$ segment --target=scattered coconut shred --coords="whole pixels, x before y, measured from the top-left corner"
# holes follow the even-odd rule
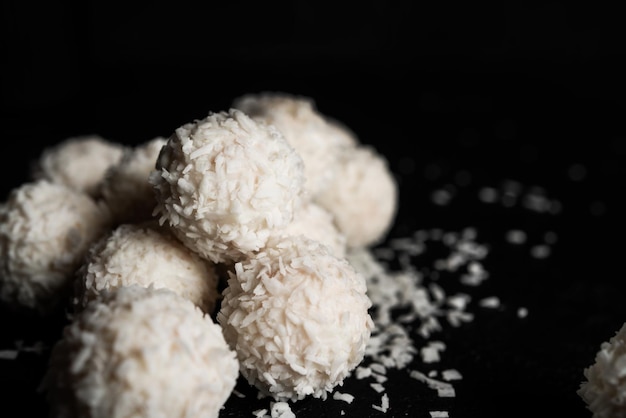
[[[85,303],[57,347],[45,383],[54,390],[51,378],[59,374],[69,382],[64,390],[71,401],[69,405],[53,403],[54,408],[93,408],[79,388],[80,378],[93,383],[90,390],[101,391],[96,368],[85,369],[85,375],[73,375],[78,367],[97,360],[85,354],[92,345],[100,350],[97,338],[114,347],[125,319],[156,324],[155,313],[165,321],[167,313],[155,308],[161,299],[193,329],[221,330],[218,348],[228,362],[227,378],[213,395],[197,400],[193,391],[210,381],[196,371],[189,354],[207,356],[206,370],[218,377],[223,371],[208,361],[211,343],[196,345],[191,335],[178,335],[175,319],[167,320],[167,332],[179,337],[181,361],[189,367],[184,372],[198,375],[182,402],[208,403],[214,417],[223,409],[227,389],[232,397],[246,397],[235,389],[234,360],[238,358],[240,375],[258,389],[259,399],[268,397],[268,407],[249,411],[255,418],[295,418],[291,404],[307,396],[346,404],[340,415],[350,415],[350,408],[366,396],[342,390],[344,378],[367,379],[372,390],[371,408],[376,412],[393,414],[393,394],[387,391],[390,369],[399,369],[443,398],[456,397],[454,382],[463,379],[462,372],[453,368],[436,369],[448,346],[438,336],[445,327],[458,327],[475,319],[469,307],[498,310],[507,304],[494,295],[474,302],[470,290],[491,277],[484,264],[490,250],[473,225],[453,231],[436,228],[415,231],[409,236],[384,238],[392,225],[396,212],[397,186],[383,156],[363,144],[345,127],[319,114],[310,98],[275,94],[264,96],[247,95],[235,100],[233,105],[253,114],[253,118],[234,108],[182,126],[167,140],[159,137],[133,150],[112,145],[115,155],[100,169],[99,187],[74,186],[115,213],[108,233],[102,232],[92,239],[93,247],[81,254],[91,261],[76,270],[77,296],[83,295]],[[476,195],[478,203],[508,207],[518,203],[535,212],[557,214],[562,205],[539,188],[526,188],[512,180],[499,187],[485,186]],[[343,185],[324,168],[305,172],[315,141],[326,150],[335,150],[346,171],[336,168]],[[188,296],[171,281],[175,262],[194,267],[187,288],[199,289],[197,277],[211,277],[203,300]],[[216,304],[214,267],[224,266],[228,275],[214,323],[206,316]],[[453,203],[458,190],[450,185],[431,193],[432,204],[440,206]],[[548,230],[544,241],[528,251],[535,259],[548,257],[557,235]],[[371,195],[363,180],[373,162],[384,194]],[[450,294],[437,279],[443,273],[450,274],[469,291]],[[142,255],[156,243],[167,252],[182,250],[159,263]],[[531,245],[524,231],[512,228],[504,238],[510,246]],[[416,262],[416,258],[442,245],[448,252],[427,265]],[[128,241],[140,238],[143,246],[130,253],[104,245]],[[176,371],[168,369],[170,375],[158,374],[161,392],[152,395],[155,408]],[[130,326],[123,326],[124,338],[131,348],[142,344]],[[127,302],[136,300],[151,308],[138,317]],[[160,226],[142,223],[149,208]],[[428,410],[431,417],[449,417],[449,410]],[[143,261],[132,266],[133,275],[125,272],[127,258]],[[311,138],[296,137],[302,126],[310,126]],[[142,380],[150,381],[153,369],[140,367]],[[2,350],[0,358],[16,358],[17,350]],[[519,319],[529,314],[525,306],[515,307]],[[85,357],[72,357],[61,348],[70,347]],[[234,172],[242,174],[238,180],[225,185]],[[431,366],[427,372],[416,369],[417,362]],[[6,219],[9,207],[5,204],[0,212]],[[593,388],[581,389],[589,399]],[[184,406],[175,406],[174,414],[184,410]],[[131,217],[141,207],[139,219]],[[348,193],[353,201],[339,198]],[[129,359],[143,365],[138,356]],[[309,344],[308,339],[325,343]]]

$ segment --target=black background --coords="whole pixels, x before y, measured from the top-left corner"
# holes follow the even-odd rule
[[[458,329],[446,330],[441,337],[447,342],[446,362],[465,376],[456,388],[457,397],[442,401],[421,383],[411,383],[400,373],[387,385],[392,407],[387,416],[429,417],[429,409],[446,409],[452,417],[552,416],[591,417],[575,392],[601,343],[609,339],[625,321],[623,260],[626,129],[624,123],[626,84],[624,58],[626,29],[617,8],[569,2],[503,2],[499,5],[362,1],[351,7],[339,7],[339,2],[254,3],[181,1],[174,4],[143,2],[122,5],[103,1],[32,3],[4,0],[2,17],[3,51],[1,137],[3,142],[2,195],[28,178],[28,164],[46,147],[72,135],[93,134],[132,145],[157,136],[168,136],[178,126],[217,110],[225,110],[239,94],[261,91],[283,91],[313,97],[320,111],[349,125],[363,143],[374,145],[388,160],[400,186],[400,207],[390,237],[403,237],[418,229],[476,227],[491,247],[489,283],[483,293],[497,295],[506,303],[500,312],[478,311],[476,320]],[[45,404],[34,391],[46,357],[24,353],[16,361],[0,360],[3,404],[27,408],[20,416],[45,416]],[[480,204],[475,197],[481,186],[497,186],[512,178],[525,186],[540,185],[564,206],[558,217]],[[60,333],[56,319],[42,321],[5,315],[1,319],[3,349],[18,341],[53,341]],[[560,237],[547,260],[535,260],[522,250],[510,250],[502,236],[515,226],[537,235],[550,229]],[[348,416],[380,416],[366,395],[353,403],[304,401],[293,407],[297,416],[338,416],[342,408]],[[445,207],[432,203],[431,192],[454,183],[459,172],[469,173],[471,181],[456,189],[458,198]],[[251,411],[265,405],[249,397],[229,401],[223,416],[252,416]],[[527,306],[530,314],[524,321],[515,317],[515,306]],[[349,381],[344,391],[368,390],[359,382]],[[571,168],[584,166],[585,178],[573,179]]]

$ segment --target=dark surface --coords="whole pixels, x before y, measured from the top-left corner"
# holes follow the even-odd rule
[[[374,145],[388,160],[400,187],[399,213],[388,238],[410,236],[415,230],[477,228],[479,241],[490,247],[484,264],[491,277],[475,289],[460,286],[456,276],[438,282],[450,294],[460,290],[472,295],[474,320],[457,328],[448,326],[431,338],[447,343],[438,365],[412,364],[416,370],[455,368],[464,378],[454,382],[456,398],[443,398],[402,370],[390,370],[386,388],[391,408],[385,416],[429,417],[430,410],[447,410],[450,417],[566,416],[591,417],[576,391],[602,342],[609,340],[626,320],[626,283],[623,279],[626,151],[623,27],[615,11],[580,9],[563,2],[542,6],[509,5],[493,10],[470,7],[420,7],[403,4],[363,3],[360,8],[328,13],[324,5],[299,2],[284,8],[203,5],[187,2],[171,9],[151,5],[117,8],[93,0],[82,5],[41,6],[34,15],[25,3],[6,2],[2,25],[7,46],[2,83],[2,137],[5,144],[2,197],[27,178],[28,163],[45,147],[73,135],[96,133],[119,142],[135,144],[158,135],[168,136],[179,125],[204,116],[208,110],[223,110],[239,94],[267,90],[291,92],[315,98],[319,110],[351,127],[363,143]],[[0,399],[13,416],[46,416],[46,404],[34,390],[45,368],[47,349],[60,335],[64,317],[38,319],[2,312],[0,319],[0,350],[44,342],[43,353],[21,352],[16,360],[0,360]],[[369,387],[369,381],[350,378],[340,390],[356,396],[354,403],[306,399],[291,406],[297,417],[338,416],[384,417],[370,406],[380,403],[380,396]],[[510,181],[517,182],[525,193],[538,186],[561,205],[559,213],[536,213],[517,201],[509,207],[501,202],[486,204],[477,197],[483,187],[503,188]],[[247,397],[229,399],[223,417],[251,417],[254,410],[270,405],[242,382],[237,389]],[[548,230],[558,237],[546,259],[531,257],[530,246],[543,241]],[[516,246],[505,241],[505,233],[513,228],[528,232],[527,243]],[[476,301],[486,296],[498,296],[502,304],[497,310],[478,307]],[[434,203],[432,192],[443,189],[453,190],[452,199],[445,205]],[[431,259],[414,260],[418,269],[428,268]],[[516,308],[527,307],[529,316],[519,319]]]

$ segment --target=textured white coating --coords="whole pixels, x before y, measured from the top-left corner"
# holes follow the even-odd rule
[[[299,400],[309,396],[323,399],[350,374],[362,360],[374,325],[368,311],[372,304],[366,293],[366,281],[346,259],[334,257],[326,246],[302,236],[291,236],[270,243],[267,249],[250,259],[235,265],[235,273],[231,272],[218,315],[218,322],[222,325],[227,343],[236,350],[242,375],[263,394],[278,400]]]
[[[331,184],[317,197],[316,202],[330,212],[334,217],[337,227],[346,237],[348,247],[362,247],[376,244],[383,239],[393,224],[398,206],[398,185],[385,157],[370,146],[359,145],[345,149],[342,153],[337,174]]]
[[[214,263],[204,259],[185,246],[164,226],[160,226],[155,222],[145,222],[138,224],[122,224],[103,237],[91,247],[85,261],[78,271],[74,288],[74,305],[79,310],[83,308],[92,300],[97,298],[103,290],[134,284],[146,287],[167,288],[191,301],[206,313],[212,314],[218,298],[218,276]]]
[[[124,145],[108,140],[98,135],[85,135],[68,138],[43,150],[38,159],[33,162],[31,172],[33,179],[47,179],[53,182],[63,184],[92,196],[96,195],[98,186],[109,167],[118,163],[126,149]]]
[[[593,418],[613,418],[626,417],[626,322],[621,327],[609,340],[602,343],[595,357],[593,364],[583,370],[584,379],[577,392],[586,404]]]
[[[224,340],[220,326],[187,299],[167,289],[157,289],[131,285],[104,292],[101,298],[92,302],[64,329],[62,337],[53,347],[41,387],[49,404],[51,416],[67,418],[216,418],[234,388],[239,375],[237,357]]]
[[[25,183],[10,192],[7,200],[0,205],[0,288],[0,300],[10,306],[23,307],[44,313],[56,307],[68,295],[72,280],[91,244],[107,232],[110,226],[110,214],[100,206],[88,195],[62,184],[53,183],[44,179]]]
[[[284,227],[292,221],[295,211],[301,205],[305,179],[302,159],[275,127],[253,120],[238,109],[212,113],[206,117],[178,128],[161,151],[156,168],[148,179],[155,189],[157,203],[155,214],[161,223],[168,223],[182,242],[202,256],[216,262],[234,262],[244,259],[264,246],[273,229]]]

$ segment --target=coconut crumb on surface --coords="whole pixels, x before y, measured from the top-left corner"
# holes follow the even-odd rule
[[[377,393],[381,393],[385,391],[385,387],[380,383],[376,382],[372,383],[370,383],[370,387],[376,391]]]
[[[251,411],[253,415],[258,418],[263,418],[267,416],[268,409],[258,409],[258,410]]]
[[[349,394],[336,391],[333,394],[333,399],[343,401],[349,404],[353,402],[354,398],[354,396],[350,394]]]
[[[528,314],[528,309],[524,307],[521,307],[517,309],[516,313],[519,319],[520,318],[525,318]]]
[[[454,369],[447,369],[442,371],[442,376],[444,380],[449,381],[454,380],[458,380],[462,379],[462,375],[461,374],[458,370]]]
[[[0,360],[13,360],[17,358],[20,351],[16,350],[8,349],[2,349],[4,350],[0,350]]]
[[[271,418],[295,418],[296,416],[292,411],[289,403],[282,401],[278,401],[276,402],[272,402],[270,408],[270,414]]]
[[[422,382],[426,383],[429,388],[436,390],[439,397],[455,397],[455,390],[452,384],[428,377],[428,376],[421,372],[416,370],[411,370],[408,375],[413,378]]]
[[[533,258],[540,259],[544,259],[550,256],[551,252],[550,246],[542,244],[531,246],[530,253]]]
[[[386,413],[389,409],[390,406],[388,394],[384,393],[381,398],[381,403],[380,405],[372,404],[372,408],[381,412]]]
[[[508,231],[507,230],[506,237],[507,242],[514,244],[521,244],[525,243],[527,238],[526,234],[527,233],[522,230],[517,229],[513,229]]]
[[[489,296],[491,297],[486,297],[480,300],[479,302],[479,306],[487,308],[497,308],[501,306],[501,302],[499,298],[496,296]]]

